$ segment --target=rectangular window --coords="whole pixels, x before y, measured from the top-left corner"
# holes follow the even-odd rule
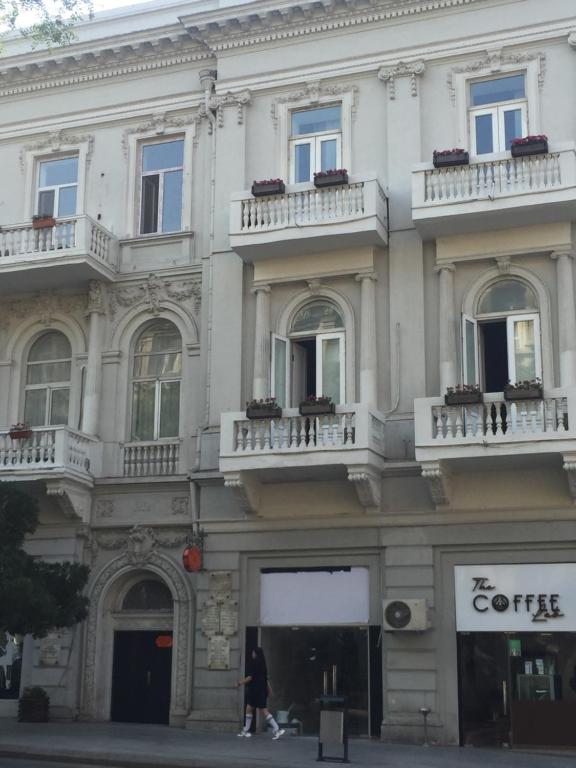
[[[311,181],[315,172],[337,169],[342,165],[341,152],[341,104],[311,109],[292,111],[291,116],[290,161],[290,176],[293,183],[307,182]]]
[[[142,145],[141,173],[140,234],[146,234],[161,232],[172,232],[181,230],[182,208],[183,164],[184,139]]]
[[[510,150],[512,139],[528,135],[525,73],[470,83],[469,92],[471,145],[476,155]]]
[[[40,215],[60,217],[72,216],[76,214],[78,178],[78,156],[73,156],[54,160],[39,162],[36,212]]]

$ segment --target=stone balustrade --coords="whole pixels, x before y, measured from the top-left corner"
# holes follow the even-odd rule
[[[48,471],[55,474],[59,471],[79,476],[91,476],[95,471],[93,450],[97,440],[92,437],[65,426],[34,428],[30,437],[12,438],[8,430],[0,431],[0,478],[9,479],[3,475],[21,474],[42,476]]]
[[[123,474],[127,477],[141,477],[175,475],[180,473],[180,440],[168,441],[133,442],[123,445]]]

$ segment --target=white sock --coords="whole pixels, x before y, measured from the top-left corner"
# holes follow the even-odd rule
[[[271,726],[272,724],[273,731],[275,732],[279,730],[279,727],[277,723],[271,713],[270,713],[266,716],[266,720]]]
[[[244,729],[243,727],[244,732],[249,732],[251,727],[253,716],[251,713],[250,714],[246,714],[245,723]]]

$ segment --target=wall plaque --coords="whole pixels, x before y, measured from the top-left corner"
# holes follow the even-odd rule
[[[230,669],[230,644],[229,639],[221,635],[216,635],[209,638],[208,643],[208,668],[211,670],[226,670]]]

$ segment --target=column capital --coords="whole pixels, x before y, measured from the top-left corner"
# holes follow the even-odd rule
[[[90,315],[94,313],[103,315],[106,314],[106,288],[103,282],[98,280],[90,280],[89,284],[87,306],[86,314]]]
[[[251,292],[254,296],[255,295],[260,292],[268,294],[272,293],[271,292],[271,286],[268,284],[256,284],[251,288]]]
[[[369,280],[375,282],[379,279],[378,278],[375,272],[368,272],[364,273],[358,273],[355,277],[356,282],[362,282],[365,280]]]
[[[550,252],[550,259],[557,260],[562,257],[574,258],[575,255],[573,250],[569,248],[562,249],[555,251]]]
[[[454,263],[450,262],[442,263],[434,265],[434,272],[439,275],[443,271],[448,271],[452,273],[455,271],[455,267]]]

